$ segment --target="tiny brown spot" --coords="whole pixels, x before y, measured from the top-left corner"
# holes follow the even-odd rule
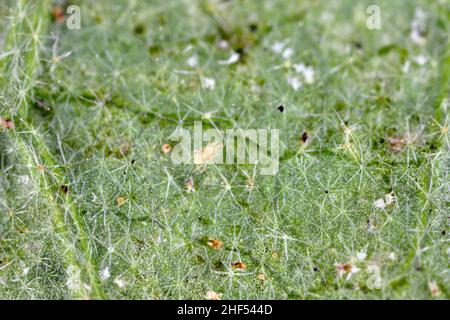
[[[62,23],[65,19],[65,15],[63,7],[59,5],[54,5],[52,9],[52,17],[54,21],[58,23]]]

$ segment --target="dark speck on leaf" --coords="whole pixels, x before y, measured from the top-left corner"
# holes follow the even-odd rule
[[[243,55],[244,53],[244,49],[240,47],[238,48],[236,48],[235,51],[237,53],[240,55]]]
[[[136,24],[133,30],[135,34],[138,34],[139,35],[144,33],[145,31],[145,26],[143,24],[139,23],[140,24]]]
[[[320,270],[316,267],[314,267],[313,270],[314,272],[318,272]]]
[[[302,143],[306,143],[306,141],[307,141],[309,137],[307,132],[306,131],[302,133],[301,139]]]
[[[132,166],[136,161],[136,159],[132,159],[131,162]]]
[[[446,235],[446,231],[444,229],[442,232],[443,237],[444,236]]]
[[[360,50],[363,49],[363,46],[361,42],[357,41],[353,41],[353,43],[352,43],[354,47]]]
[[[284,112],[284,107],[285,106],[281,105],[277,108],[278,110],[279,111],[282,113]]]
[[[329,192],[328,190],[324,190],[324,191],[327,195]]]
[[[60,186],[60,190],[63,194],[67,194],[69,190],[69,187],[66,185],[62,185]]]
[[[153,44],[149,46],[148,51],[151,56],[156,56],[160,54],[163,48],[159,45],[157,44]]]
[[[252,32],[256,32],[258,29],[258,25],[253,23],[249,25],[249,30]]]

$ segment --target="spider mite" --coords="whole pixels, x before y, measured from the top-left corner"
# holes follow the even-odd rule
[[[0,127],[2,127],[4,129],[10,129],[14,128],[14,122],[12,120],[8,119],[0,119]]]
[[[54,5],[52,9],[52,17],[55,22],[60,23],[64,22],[65,18],[65,14],[64,9],[62,6],[58,5]]]
[[[194,127],[193,138],[189,129],[181,128],[177,128],[170,137],[171,140],[179,142],[172,148],[171,157],[173,164],[194,164],[198,165],[221,164],[250,164],[254,165],[258,163],[261,175],[274,175],[278,173],[279,169],[279,129],[228,129],[224,130],[214,129],[203,130],[201,121],[194,121]],[[209,144],[203,146],[207,140]]]
[[[220,249],[223,245],[222,241],[221,241],[217,239],[210,238],[207,242],[208,246],[209,246],[214,249],[216,250]]]
[[[162,151],[164,154],[168,154],[171,150],[172,149],[170,145],[168,144],[163,144],[162,147]]]
[[[245,270],[247,266],[244,262],[238,261],[239,262],[235,262],[231,264],[232,268],[235,269],[241,270]]]

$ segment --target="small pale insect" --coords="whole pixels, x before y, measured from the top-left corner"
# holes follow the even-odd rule
[[[115,278],[114,282],[119,288],[123,288],[125,285],[125,281],[121,278]]]
[[[388,207],[395,205],[397,202],[397,198],[394,193],[395,192],[392,192],[385,195],[384,199],[382,198],[377,199],[373,204],[375,208],[384,210],[387,206]]]
[[[221,65],[230,65],[235,63],[239,61],[240,57],[240,54],[238,53],[234,53],[226,60],[219,60],[218,64],[219,63]]]
[[[193,179],[191,178],[189,178],[185,180],[185,187],[188,193],[195,192],[194,183]]]
[[[214,291],[207,291],[206,296],[205,294],[205,299],[208,300],[221,300],[222,294],[218,293]]]
[[[397,198],[394,193],[395,192],[391,192],[391,193],[385,195],[385,201],[387,206],[389,206],[395,204],[397,202]]]
[[[380,198],[380,199],[375,200],[373,204],[375,208],[381,209],[385,209],[386,205],[384,199]]]
[[[193,68],[197,67],[199,63],[198,56],[194,55],[190,57],[187,61],[187,65],[192,68]]]
[[[30,180],[29,176],[27,175],[22,175],[24,176],[19,176],[18,178],[18,182],[23,185],[28,185],[28,184]]]
[[[260,273],[259,275],[258,273],[257,279],[261,281],[265,281],[266,279],[266,275],[264,273]]]
[[[100,278],[103,282],[104,281],[110,278],[110,272],[108,267],[105,267],[104,269],[99,272]]]
[[[246,185],[246,189],[250,191],[254,188],[255,184],[255,180],[252,178],[248,178],[247,181]]]
[[[379,226],[376,220],[369,218],[367,221],[367,231],[371,233],[375,233],[378,230]]]
[[[388,259],[391,261],[396,261],[397,259],[397,257],[395,253],[394,252],[390,252],[388,255]]]
[[[123,205],[126,201],[127,200],[123,197],[121,196],[116,199],[118,206],[119,206]]]
[[[205,147],[195,151],[194,158],[194,163],[199,164],[206,164],[212,162],[220,153],[223,149],[223,144],[222,144],[218,142],[209,142]]]
[[[435,281],[432,281],[428,283],[428,287],[432,296],[433,297],[435,298],[441,296],[442,293],[441,290]]]
[[[367,256],[366,251],[361,251],[357,253],[356,258],[360,261],[364,261],[366,257]]]
[[[208,90],[214,90],[216,83],[215,79],[211,78],[203,77],[200,78],[201,82],[201,85],[203,89]]]
[[[123,141],[119,147],[119,152],[121,157],[124,157],[128,155],[131,151],[132,147],[130,142],[128,141]]]

